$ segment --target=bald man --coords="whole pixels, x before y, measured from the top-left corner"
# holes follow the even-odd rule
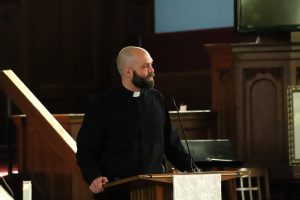
[[[142,48],[133,46],[129,46],[122,49],[119,53],[117,59],[117,67],[123,83],[119,86],[108,90],[102,93],[91,97],[84,119],[77,138],[77,161],[84,178],[89,185],[90,190],[95,194],[95,199],[130,199],[128,191],[121,189],[112,193],[105,192],[103,186],[109,181],[113,181],[132,176],[143,174],[164,173],[164,167],[163,165],[165,156],[177,169],[182,171],[191,170],[190,158],[182,146],[179,138],[176,132],[172,131],[169,116],[161,94],[157,90],[153,89],[154,85],[154,75],[153,60],[148,52]]]

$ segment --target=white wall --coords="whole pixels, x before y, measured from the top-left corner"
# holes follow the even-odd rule
[[[234,23],[233,20],[234,13],[233,8],[233,0],[155,0],[155,33],[170,32],[185,31],[192,30],[213,28],[228,27],[232,27]]]

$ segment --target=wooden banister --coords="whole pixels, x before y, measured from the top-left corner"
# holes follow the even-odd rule
[[[0,88],[15,104],[26,116],[14,116],[13,120],[16,126],[18,137],[22,141],[18,141],[18,148],[21,148],[21,155],[17,155],[22,162],[19,166],[19,171],[29,173],[33,181],[41,188],[42,192],[47,198],[52,200],[57,199],[92,199],[91,193],[81,177],[80,171],[76,163],[76,158],[75,154],[77,150],[75,141],[70,135],[24,84],[15,74],[12,70],[0,70]]]
[[[12,70],[2,70],[0,73],[0,86],[3,91],[7,94],[18,107],[27,116],[33,119],[37,127],[44,131],[45,131],[45,128],[48,129],[47,133],[56,135],[60,136],[70,149],[73,154],[77,151],[76,144],[74,140],[63,128],[59,123],[45,107],[41,103],[25,85],[15,74]]]

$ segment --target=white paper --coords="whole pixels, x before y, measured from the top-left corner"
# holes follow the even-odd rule
[[[173,178],[173,199],[176,200],[221,200],[221,175],[219,174],[197,174],[193,175],[174,175]]]

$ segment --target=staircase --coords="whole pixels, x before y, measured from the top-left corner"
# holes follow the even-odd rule
[[[76,162],[75,154],[76,150],[76,142],[54,117],[49,112],[31,92],[11,70],[2,70],[0,73],[0,88],[25,115],[11,116],[16,137],[17,145],[14,151],[17,152],[18,174],[11,174],[6,177],[11,180],[13,187],[16,187],[16,192],[21,186],[22,181],[27,179],[32,181],[33,191],[33,200],[41,200],[45,199],[49,200],[66,199],[78,200],[83,199],[88,200],[93,198],[91,193],[81,177],[81,174]],[[7,173],[7,168],[4,167],[3,173]],[[2,166],[5,166],[4,161]],[[0,122],[5,124],[3,121]]]

